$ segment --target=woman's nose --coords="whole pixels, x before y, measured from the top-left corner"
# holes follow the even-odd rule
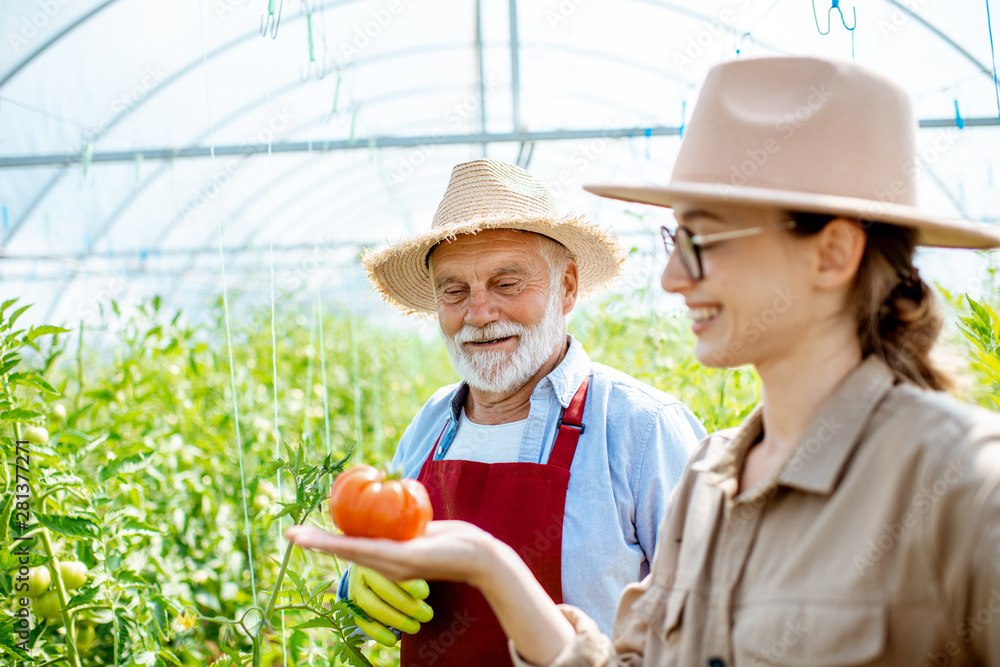
[[[679,293],[692,288],[696,284],[677,252],[673,252],[669,257],[661,277],[661,285],[665,291],[672,293]]]

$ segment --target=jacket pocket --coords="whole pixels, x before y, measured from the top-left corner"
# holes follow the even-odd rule
[[[850,602],[791,601],[746,604],[738,611],[735,619],[733,639],[737,665],[752,667],[776,667],[780,666],[831,667],[835,665],[863,665],[871,663],[884,653],[886,646],[887,623],[885,606],[879,604]]]

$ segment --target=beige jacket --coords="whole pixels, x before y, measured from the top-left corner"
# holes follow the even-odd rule
[[[792,454],[772,478],[744,494],[734,496],[744,456],[763,428],[759,408],[740,427],[710,435],[696,452],[676,491],[663,525],[650,576],[626,589],[619,604],[612,643],[579,609],[561,607],[579,633],[553,665],[797,666],[870,665],[1000,665],[1000,415],[963,405],[943,394],[895,383],[886,364],[870,357],[857,368],[827,401]]]

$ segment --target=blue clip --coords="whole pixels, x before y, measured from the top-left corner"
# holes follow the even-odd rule
[[[814,14],[814,18],[818,32],[822,35],[827,35],[831,32],[832,23],[831,16],[833,11],[836,10],[840,16],[842,24],[846,30],[853,32],[857,26],[856,11],[856,7],[852,9],[853,25],[848,26],[842,9],[840,7],[839,0],[832,0],[831,6],[828,11],[827,17],[828,21],[826,30],[825,31],[820,28],[815,2],[815,0],[812,0]]]
[[[957,99],[954,100],[955,117],[956,125],[960,130],[964,128],[964,120],[961,115],[959,109],[959,105]]]

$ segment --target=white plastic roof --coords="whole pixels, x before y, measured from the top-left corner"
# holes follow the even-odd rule
[[[994,167],[1000,146],[997,93],[986,1],[875,0],[865,3],[795,0],[375,0],[0,0],[0,278],[3,298],[18,296],[35,303],[34,318],[54,322],[92,320],[113,299],[126,306],[159,294],[169,305],[198,309],[222,290],[220,241],[230,297],[269,295],[272,265],[279,299],[308,300],[315,290],[355,308],[384,313],[362,278],[356,258],[363,247],[399,238],[428,226],[454,164],[485,155],[526,165],[553,187],[558,204],[619,229],[626,243],[642,249],[630,267],[626,287],[648,284],[660,268],[655,230],[668,212],[599,199],[579,189],[587,181],[666,182],[684,123],[706,69],[722,59],[780,53],[854,58],[900,82],[910,91],[925,127],[920,131],[922,203],[933,212],[990,221],[1000,218]],[[978,273],[948,253],[924,257],[925,270],[954,289],[975,291]]]

